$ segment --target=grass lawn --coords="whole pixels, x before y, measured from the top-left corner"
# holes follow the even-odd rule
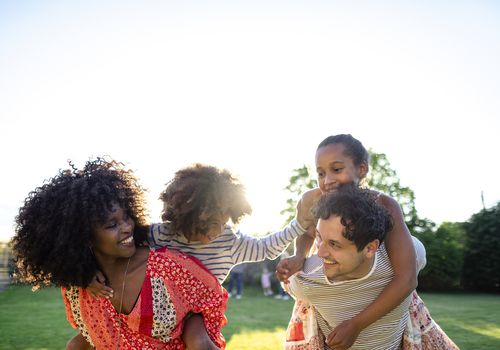
[[[0,294],[0,349],[63,349],[65,344],[75,333],[66,321],[59,289],[46,289],[32,294],[30,287],[10,286]],[[500,349],[500,295],[468,294],[432,294],[422,293],[421,296],[429,308],[434,318],[462,350],[472,349],[481,350]],[[227,350],[275,350],[282,349],[285,328],[293,305],[292,301],[276,300],[262,295],[259,288],[246,288],[244,296],[241,300],[230,299],[226,313],[229,323],[223,330],[228,345]]]

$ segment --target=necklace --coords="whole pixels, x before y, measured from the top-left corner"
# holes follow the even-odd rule
[[[118,350],[119,349],[121,330],[121,316],[123,300],[125,285],[128,269],[131,258],[130,256],[129,258],[126,267],[123,279],[119,306],[118,317],[118,324],[119,322],[118,328],[118,332],[116,345],[116,349]]]

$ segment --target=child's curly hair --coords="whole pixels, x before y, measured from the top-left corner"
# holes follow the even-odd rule
[[[245,196],[245,187],[227,170],[221,170],[215,167],[201,164],[195,164],[177,171],[174,177],[167,185],[166,189],[161,193],[160,198],[164,204],[162,215],[162,220],[171,223],[173,230],[178,234],[182,234],[189,240],[194,233],[207,234],[211,219],[221,214],[229,215],[235,225],[246,214],[250,214],[252,210]]]
[[[93,229],[96,225],[103,224],[114,203],[122,207],[133,220],[138,228],[146,228],[147,214],[145,204],[144,190],[131,170],[127,170],[122,163],[102,158],[87,161],[83,169],[79,170],[69,161],[70,169],[60,170],[58,175],[50,179],[43,185],[30,192],[16,218],[16,233],[11,242],[20,281],[29,283],[37,288],[43,285],[74,286],[87,287],[96,272],[97,264],[90,248],[90,242]],[[146,237],[139,237],[139,230],[133,233],[138,244]]]
[[[391,216],[385,207],[377,203],[375,195],[368,189],[359,188],[351,184],[340,186],[335,192],[322,195],[316,204],[313,211],[316,218],[326,220],[331,216],[340,216],[342,225],[345,227],[343,234],[344,238],[354,242],[359,252],[371,241],[378,239],[381,245],[387,234],[393,227],[393,222]]]

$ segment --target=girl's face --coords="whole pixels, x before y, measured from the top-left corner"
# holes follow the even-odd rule
[[[334,191],[340,185],[353,183],[357,186],[361,180],[367,174],[367,166],[365,162],[361,162],[359,166],[354,165],[353,159],[345,154],[345,146],[339,143],[337,144],[329,144],[318,149],[316,153],[316,162],[317,180],[320,188],[323,193]]]
[[[128,258],[134,254],[136,249],[133,234],[135,223],[128,215],[118,204],[114,204],[111,209],[104,224],[98,224],[93,229],[93,235],[91,241],[93,251],[97,259],[102,261],[104,259]]]

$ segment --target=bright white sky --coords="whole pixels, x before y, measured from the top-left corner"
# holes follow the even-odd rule
[[[160,206],[157,196],[178,168],[197,161],[228,168],[243,179],[255,213],[241,224],[246,233],[262,233],[282,227],[284,218],[279,215],[287,196],[283,190],[293,169],[305,164],[313,165],[315,148],[329,134],[350,133],[377,152],[385,152],[403,184],[415,190],[419,214],[437,222],[466,220],[481,208],[481,190],[487,207],[500,200],[498,152],[500,148],[500,4],[495,1],[301,1],[0,1],[0,144],[2,164],[0,183],[0,240],[12,237],[14,217],[26,194],[66,165],[69,158],[81,166],[88,157],[107,154],[137,170],[144,186],[150,189],[151,219],[159,220]]]

